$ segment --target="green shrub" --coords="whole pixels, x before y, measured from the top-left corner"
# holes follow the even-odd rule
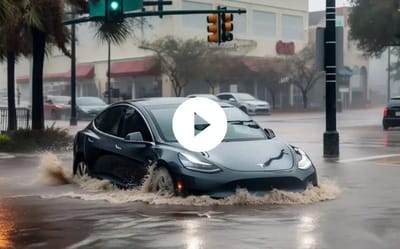
[[[11,146],[12,148],[12,143],[13,143],[10,137],[6,134],[0,134],[0,151],[4,150],[8,150]]]
[[[58,128],[52,126],[42,130],[20,129],[14,132],[12,132],[6,135],[9,140],[2,147],[1,137],[0,140],[0,151],[18,151],[22,152],[37,151],[52,150],[50,151],[65,150],[70,150],[72,146],[73,137],[68,133],[66,129]],[[8,139],[4,138],[5,142]]]

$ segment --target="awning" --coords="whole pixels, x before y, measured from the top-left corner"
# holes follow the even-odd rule
[[[95,75],[95,69],[94,65],[90,64],[87,64],[83,65],[77,65],[76,70],[76,77],[78,80],[93,79]],[[70,79],[71,72],[69,71],[67,72],[61,73],[57,73],[45,74],[44,77],[43,76],[44,81],[69,81]],[[29,83],[30,77],[26,75],[22,76],[20,76],[16,78],[16,82],[19,83]]]
[[[130,77],[147,76],[156,75],[160,74],[160,70],[159,66],[157,62],[154,58],[145,58],[141,59],[129,61],[126,61],[116,62],[111,65],[111,70],[110,76],[115,78],[122,77]]]
[[[343,76],[349,77],[353,75],[353,72],[349,67],[345,66],[341,68],[338,71],[338,75]]]
[[[95,74],[95,69],[94,65],[90,65],[90,64],[88,65],[77,65],[76,70],[76,78],[79,79],[90,79],[94,78]],[[68,76],[67,74],[68,80],[70,77],[70,72],[68,72]]]

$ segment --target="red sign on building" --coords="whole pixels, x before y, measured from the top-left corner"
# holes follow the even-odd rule
[[[276,50],[277,54],[284,55],[293,55],[295,52],[295,43],[293,42],[284,42],[280,40],[276,43]]]

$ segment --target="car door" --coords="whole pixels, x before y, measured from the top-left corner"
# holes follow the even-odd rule
[[[137,185],[141,183],[148,170],[149,161],[154,161],[157,157],[154,151],[154,140],[150,129],[144,117],[139,110],[133,107],[129,107],[126,112],[120,127],[120,137],[125,138],[118,142],[118,153],[124,161],[125,168],[121,171],[118,172],[118,177],[124,180],[127,185]],[[142,139],[134,140],[128,138],[128,134],[131,134],[135,132],[140,132]]]
[[[92,174],[98,177],[118,182],[121,182],[121,178],[120,180],[114,172],[123,168],[123,162],[118,154],[118,142],[122,140],[118,135],[120,124],[124,116],[127,106],[120,105],[108,109],[95,118],[92,124],[92,129],[88,130],[85,135],[85,153],[86,159],[91,168],[90,169]]]

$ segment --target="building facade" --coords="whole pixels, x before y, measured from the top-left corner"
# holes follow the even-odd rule
[[[215,9],[220,5],[235,9],[239,8],[247,10],[246,14],[234,14],[234,42],[238,46],[252,46],[247,56],[252,57],[272,57],[279,56],[287,45],[293,46],[293,52],[299,51],[308,43],[308,0],[232,0],[228,1],[214,0],[173,0],[173,5],[163,7],[167,9]],[[138,18],[133,20],[135,33],[122,44],[118,46],[111,45],[111,65],[110,72],[112,88],[117,89],[123,98],[133,98],[155,96],[173,96],[173,91],[168,79],[161,72],[154,62],[152,53],[138,48],[142,40],[151,41],[167,35],[171,35],[183,38],[192,38],[207,39],[207,28],[206,15],[181,15],[179,16],[149,17]],[[96,96],[103,97],[107,87],[107,63],[108,53],[107,44],[96,39],[96,28],[90,23],[77,25],[77,95],[82,96]],[[53,49],[53,53],[46,58],[44,73],[44,94],[59,95],[70,95],[70,59],[65,56],[57,49]],[[16,84],[21,93],[23,98],[30,99],[31,73],[32,63],[30,59],[20,59],[16,68]],[[262,99],[269,99],[267,89],[261,89],[256,82],[232,82],[219,88],[219,90],[231,90],[246,91],[256,95]],[[199,91],[208,91],[209,89],[200,88],[195,84],[190,84],[184,91],[184,95]],[[294,88],[288,88],[289,93],[283,93],[280,99],[292,103]],[[2,64],[0,84],[6,85],[5,65]],[[146,7],[148,11],[154,7]]]
[[[337,40],[336,45],[337,82],[337,98],[343,107],[363,107],[370,102],[370,94],[368,80],[369,62],[369,58],[364,57],[362,51],[358,49],[356,41],[352,41],[349,36],[350,30],[348,19],[351,9],[347,7],[341,7],[336,9],[336,36]],[[310,12],[309,22],[310,26],[309,30],[310,40],[320,44],[322,43],[317,34],[319,28],[325,27],[325,11]],[[323,81],[314,88],[314,95],[321,96],[320,92],[325,92],[324,83]],[[319,102],[323,103],[324,99],[320,97]]]

